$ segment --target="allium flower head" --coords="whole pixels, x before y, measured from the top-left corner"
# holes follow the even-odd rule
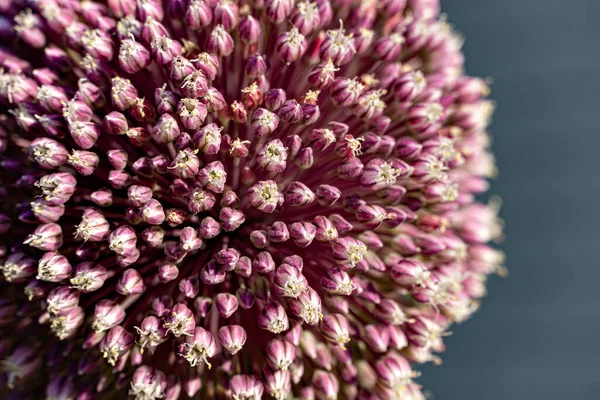
[[[424,399],[415,380],[419,363],[438,362],[449,326],[471,316],[485,292],[486,275],[502,271],[502,254],[486,244],[502,235],[496,207],[476,202],[495,170],[486,130],[493,108],[485,81],[463,75],[462,40],[440,14],[438,0],[97,0],[7,0],[0,3],[0,197],[1,270],[0,295],[0,396],[7,398],[176,400],[180,398],[225,399]]]

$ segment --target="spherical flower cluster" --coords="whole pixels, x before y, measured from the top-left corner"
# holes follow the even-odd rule
[[[0,2],[0,235],[0,381],[2,398],[175,400],[181,398],[249,400],[254,399],[423,399],[416,372],[419,363],[438,362],[448,327],[469,317],[476,309],[488,274],[502,271],[503,255],[487,243],[502,235],[496,207],[476,202],[495,170],[486,130],[493,108],[485,81],[463,75],[462,41],[440,13],[438,0],[8,0]]]

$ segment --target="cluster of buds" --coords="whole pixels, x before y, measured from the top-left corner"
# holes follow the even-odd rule
[[[0,397],[70,399],[134,398],[140,400],[193,398],[247,400],[424,399],[415,371],[421,363],[438,361],[450,325],[467,319],[477,308],[488,275],[503,272],[503,255],[489,244],[503,235],[496,205],[476,202],[495,172],[486,131],[493,108],[484,80],[463,75],[462,41],[440,13],[438,0],[107,0],[8,0],[0,2],[0,271]]]

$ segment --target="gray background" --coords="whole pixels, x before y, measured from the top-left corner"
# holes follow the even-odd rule
[[[453,329],[454,335],[446,340],[448,346],[442,367],[426,367],[420,382],[439,400],[600,399],[600,267],[598,260],[600,245],[600,167],[600,0],[440,0],[451,21],[466,37],[467,73],[494,78],[492,92],[498,106],[492,131],[501,176],[493,184],[493,191],[504,198],[503,217],[507,224],[507,237],[503,245],[510,274],[508,279],[493,278],[481,310],[469,321]]]

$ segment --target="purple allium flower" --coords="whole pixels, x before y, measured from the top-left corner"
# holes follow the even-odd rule
[[[488,274],[502,271],[503,255],[488,244],[502,234],[496,206],[476,202],[495,172],[486,130],[493,108],[485,81],[463,75],[462,39],[440,14],[438,0],[345,1],[341,0],[8,0],[0,2],[0,268],[0,396],[4,398],[118,399],[128,396],[139,400],[191,398],[216,399],[425,399],[414,380],[419,363],[438,362],[448,327],[469,317],[477,308]]]

